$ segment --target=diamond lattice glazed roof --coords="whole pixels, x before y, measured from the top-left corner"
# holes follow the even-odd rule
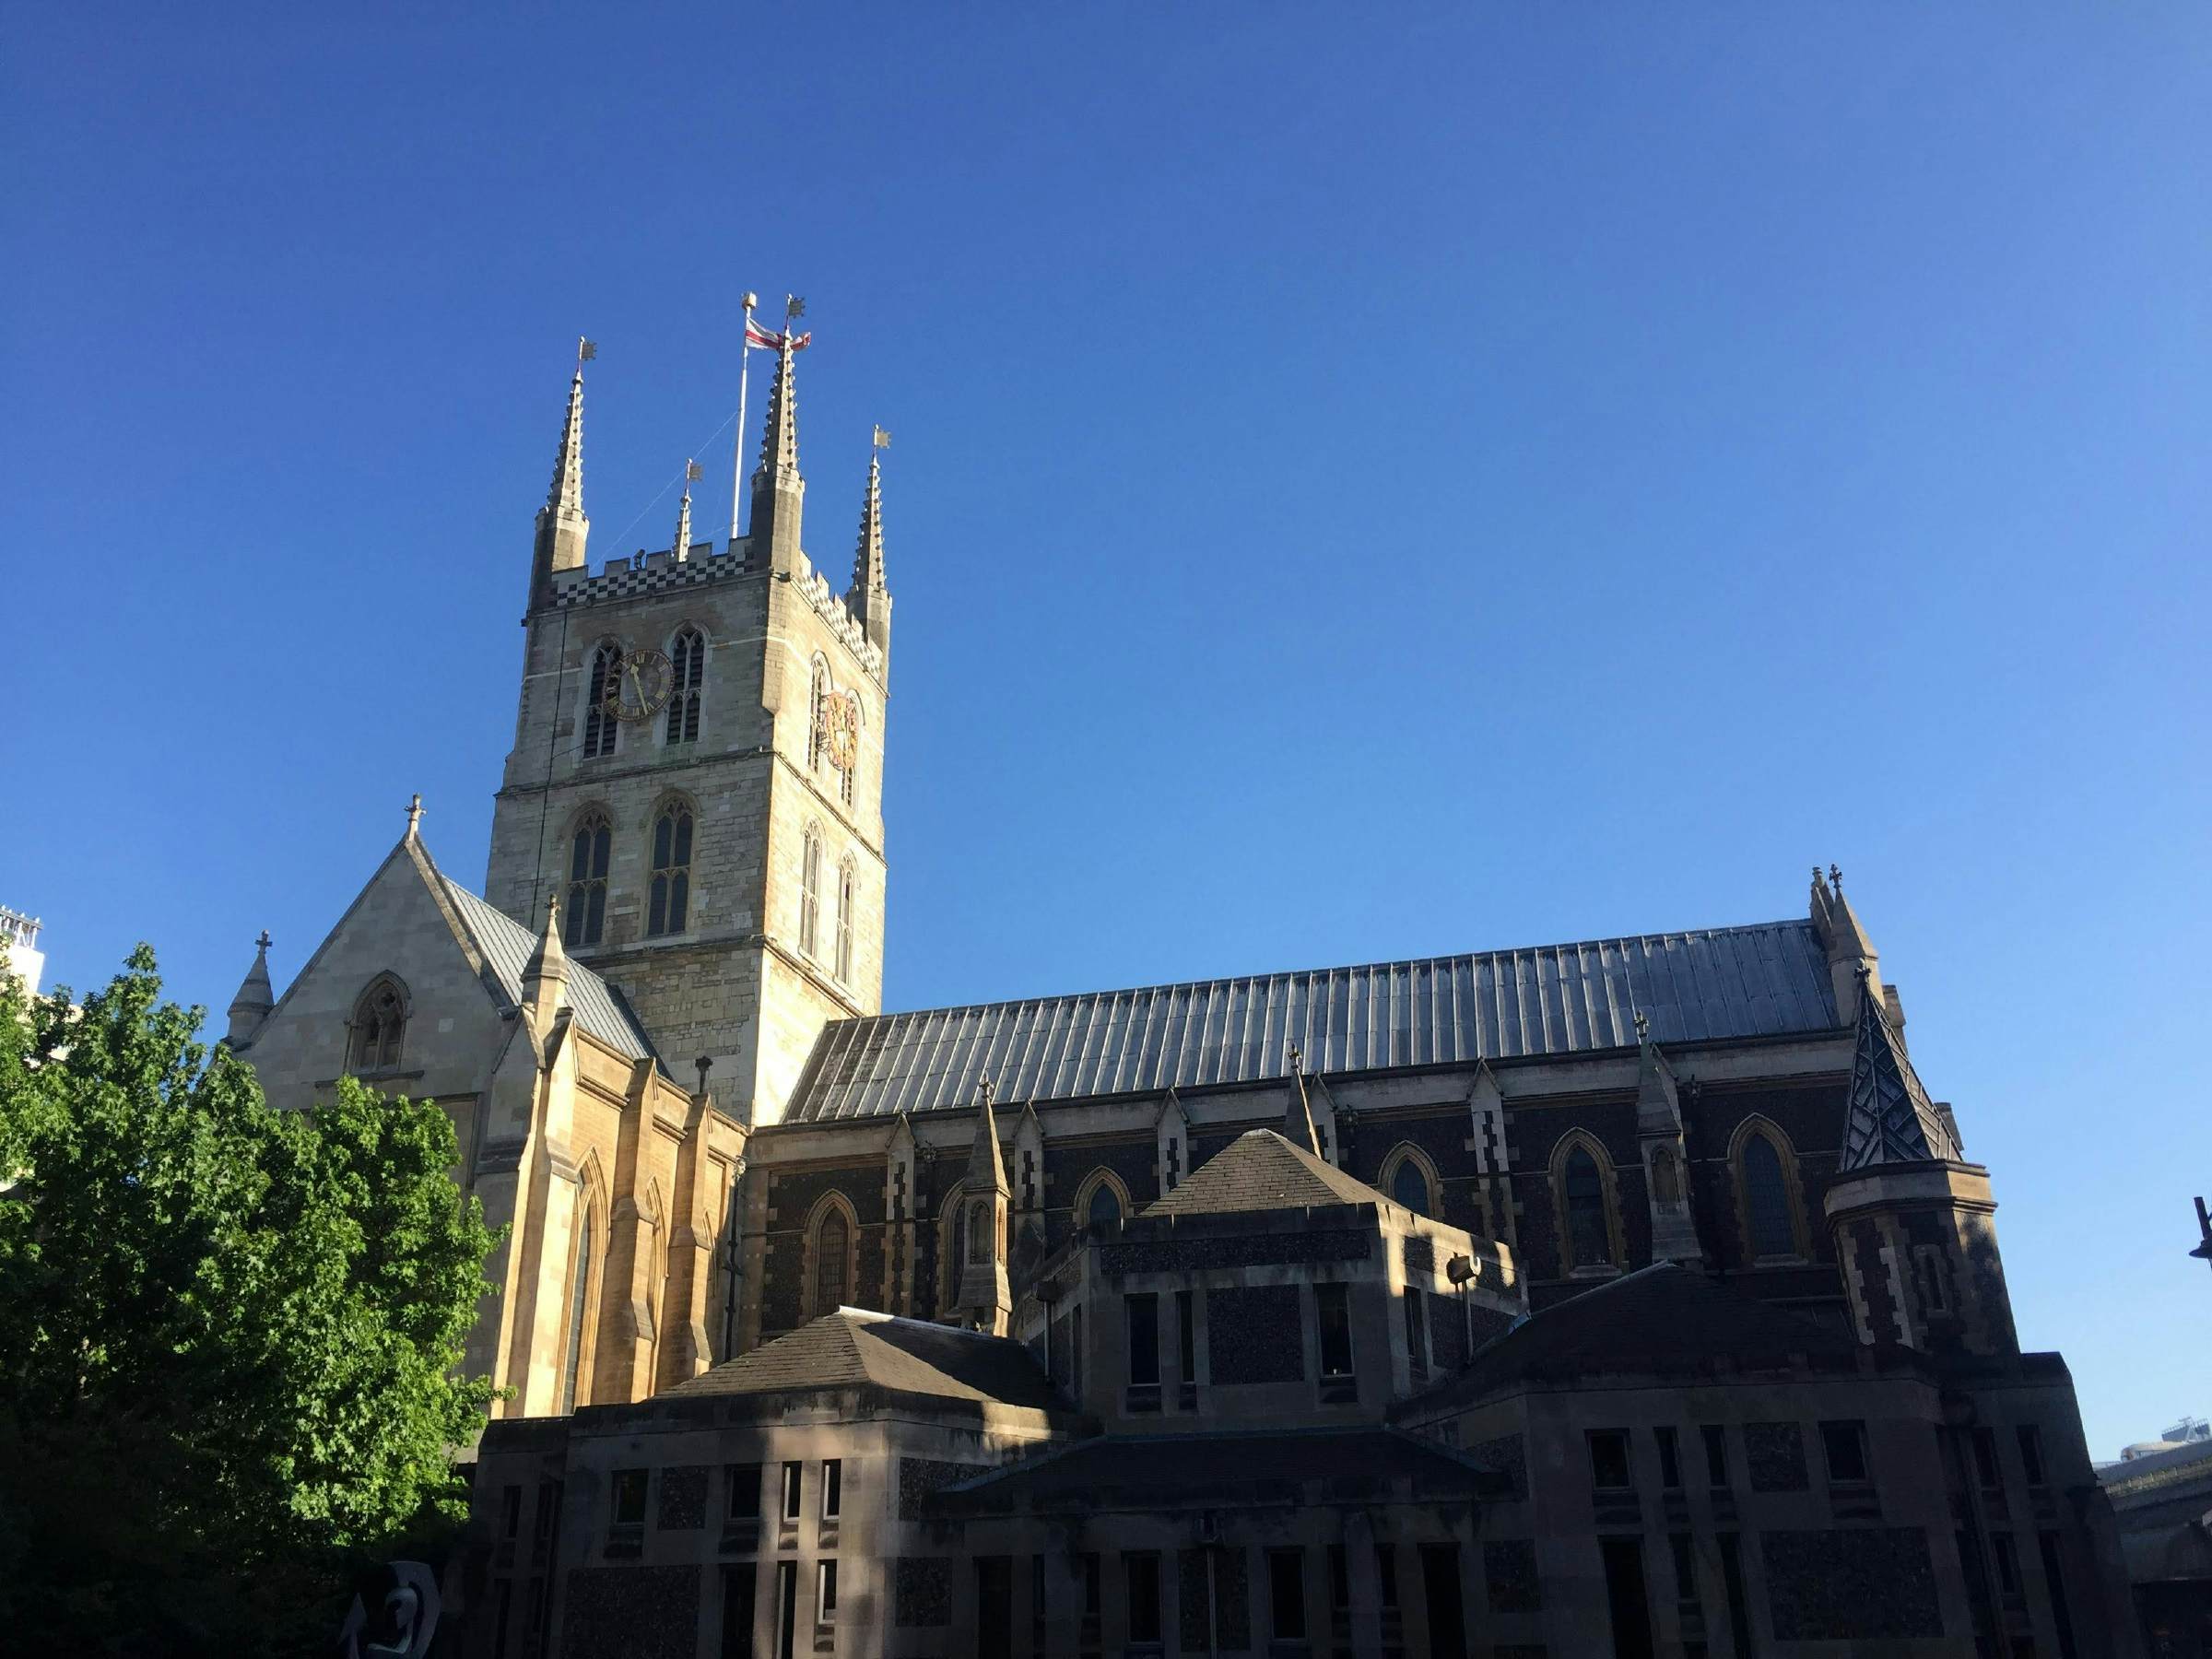
[[[1337,1073],[1598,1051],[1633,1046],[1635,1012],[1648,1014],[1653,1041],[1667,1043],[1831,1030],[1837,1023],[1827,959],[1809,921],[1787,922],[880,1016],[831,1023],[818,1041],[785,1121],[821,1122],[971,1105],[978,1078],[991,1077],[1001,1100],[1049,1100],[1256,1081],[1285,1076],[1288,1047],[1295,1041],[1310,1072]]]

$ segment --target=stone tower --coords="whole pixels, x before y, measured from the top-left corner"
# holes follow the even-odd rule
[[[558,896],[567,951],[621,991],[671,1067],[708,1059],[723,1108],[752,1124],[774,1123],[823,1022],[879,1009],[886,870],[880,810],[890,604],[883,567],[879,470],[871,464],[864,494],[853,591],[839,595],[804,551],[793,346],[778,349],[747,535],[725,547],[689,542],[688,510],[671,548],[589,565],[582,495],[582,368],[571,382],[548,500],[537,516],[516,733],[496,803],[486,897],[534,931]]]

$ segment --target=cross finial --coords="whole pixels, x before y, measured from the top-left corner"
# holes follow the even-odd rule
[[[1830,863],[1827,872],[1831,889],[1840,897],[1841,890],[1841,871],[1836,864]]]
[[[1302,1075],[1302,1053],[1299,1044],[1294,1041],[1288,1045],[1287,1057],[1289,1070],[1295,1075]]]
[[[420,821],[424,811],[421,795],[418,793],[412,795],[409,806],[406,810],[407,825],[406,836],[411,840],[417,838]]]
[[[1634,1015],[1634,1025],[1640,1044],[1647,1040],[1650,1022],[1648,1013],[1639,1008]]]
[[[977,1088],[980,1101],[982,1106],[989,1107],[994,1100],[995,1087],[988,1074],[979,1077]]]
[[[273,942],[269,932],[265,928],[258,934],[256,941],[257,947],[261,952],[265,953]]]
[[[699,1077],[699,1086],[697,1093],[702,1096],[707,1093],[707,1078],[712,1064],[712,1056],[700,1055],[695,1062]]]

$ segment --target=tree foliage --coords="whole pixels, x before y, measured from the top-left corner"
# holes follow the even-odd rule
[[[347,1078],[308,1114],[271,1109],[246,1065],[197,1041],[205,1011],[161,1001],[153,952],[141,945],[117,979],[73,1010],[61,990],[13,1018],[13,989],[0,984],[0,1630],[52,1633],[57,1652],[277,1651],[291,1615],[328,1616],[316,1603],[360,1554],[383,1550],[426,1517],[465,1512],[453,1450],[472,1442],[493,1389],[458,1372],[495,1237],[453,1184],[456,1134],[436,1104],[382,1097]]]

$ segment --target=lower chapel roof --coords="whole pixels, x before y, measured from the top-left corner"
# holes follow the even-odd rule
[[[822,1032],[785,1114],[786,1123],[826,1122],[971,1106],[977,1079],[990,1077],[1001,1100],[1041,1101],[1280,1079],[1295,1043],[1309,1072],[1332,1073],[1595,1052],[1633,1046],[1637,1013],[1650,1017],[1652,1038],[1662,1044],[1832,1030],[1838,1023],[1826,951],[1809,920],[1792,921],[877,1016],[834,1022]]]
[[[1026,1348],[1016,1341],[850,1307],[817,1318],[799,1328],[662,1392],[660,1396],[746,1395],[862,1388],[963,1401],[982,1401],[1046,1410],[1057,1406],[1049,1382]]]

